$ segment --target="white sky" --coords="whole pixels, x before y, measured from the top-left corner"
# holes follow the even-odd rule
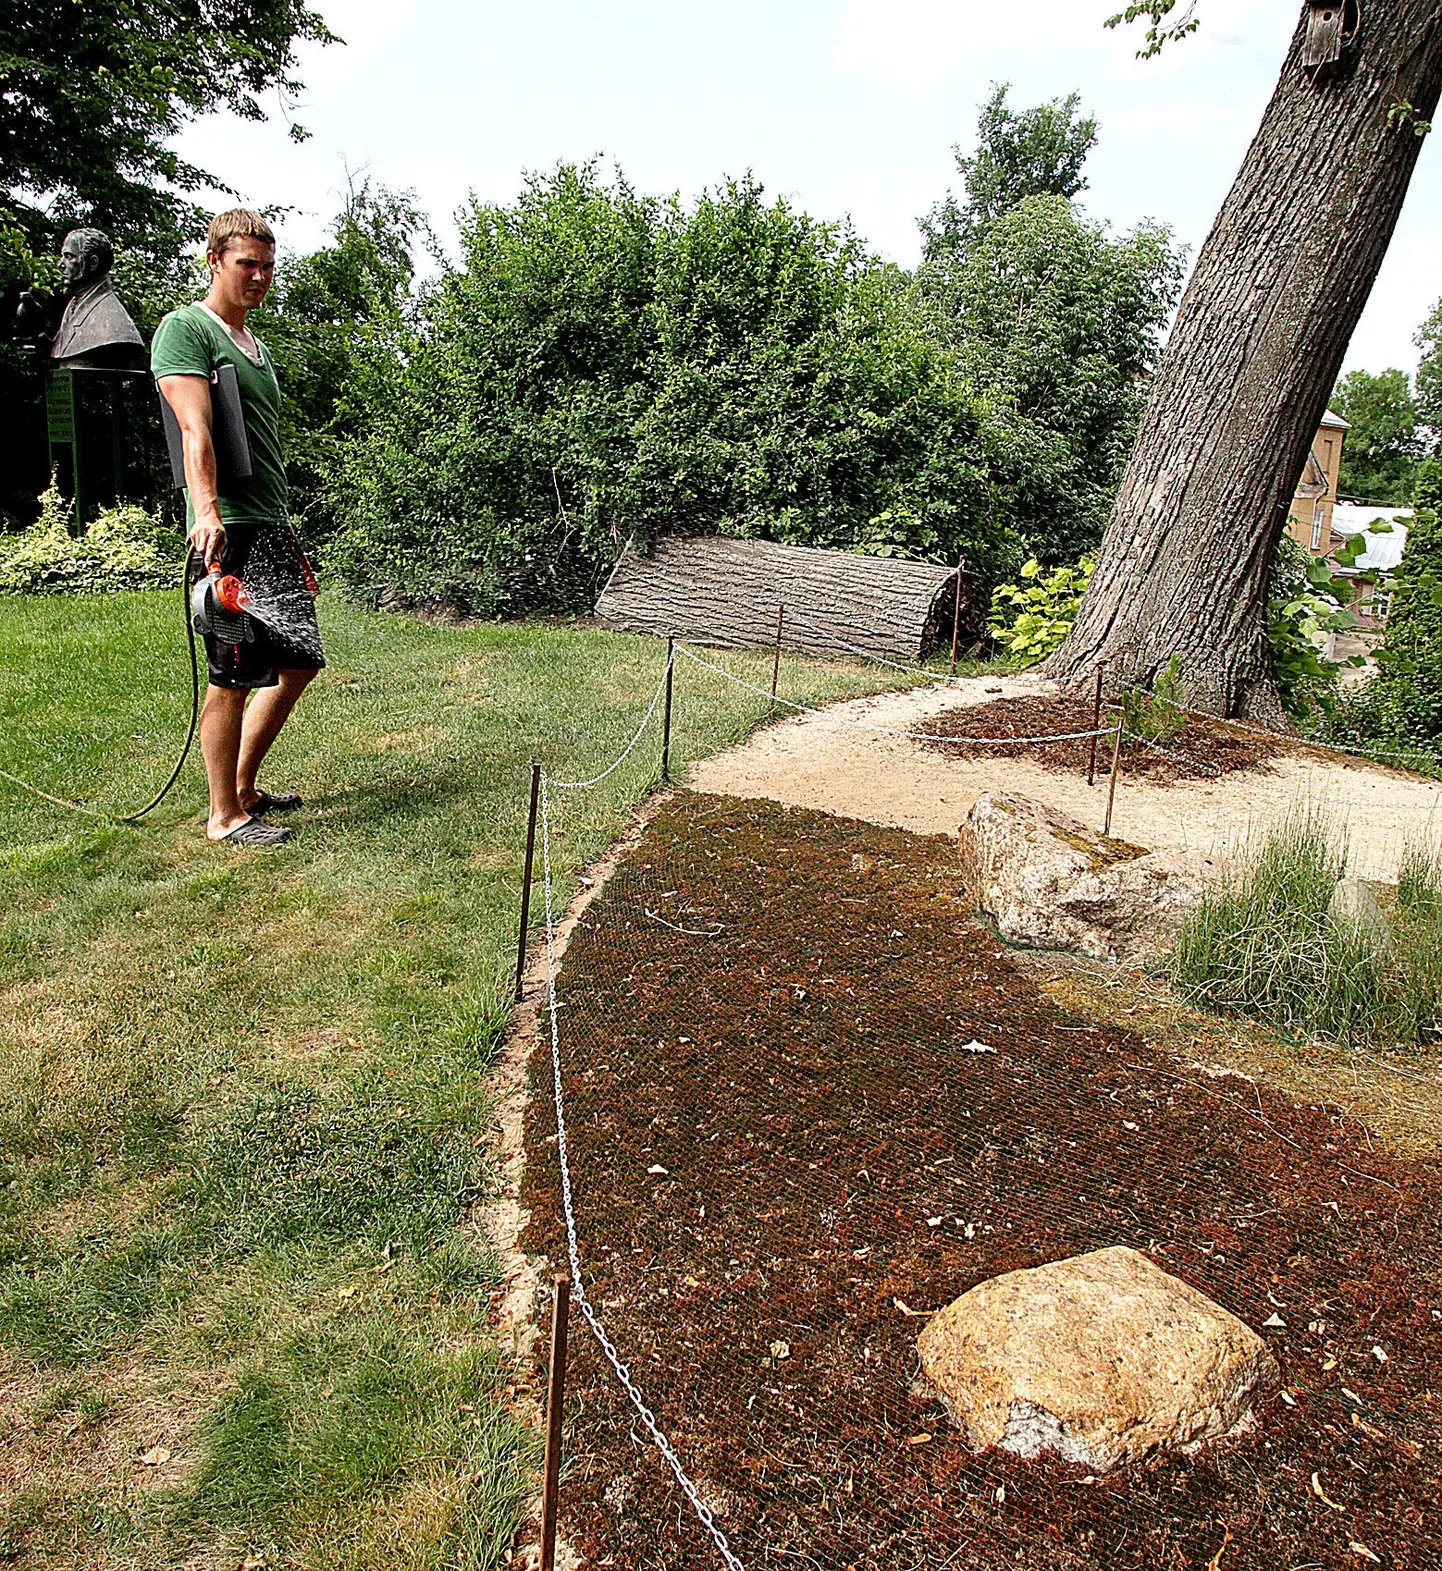
[[[1101,21],[1121,0],[727,0],[618,0],[501,6],[489,0],[314,0],[347,46],[305,51],[300,119],[314,134],[302,147],[288,142],[282,113],[261,127],[213,117],[183,134],[180,151],[235,186],[249,202],[297,208],[282,226],[282,245],[299,251],[318,243],[339,202],[347,164],[393,186],[414,188],[447,243],[455,237],[451,217],[470,191],[489,201],[510,201],[524,171],[604,153],[642,190],[684,194],[747,170],[821,219],[848,216],[873,248],[906,265],[920,255],[916,219],[956,181],[950,147],[972,144],[977,108],[995,79],[1013,83],[1012,104],[1025,106],[1077,89],[1102,126],[1084,202],[1092,214],[1124,229],[1143,217],[1166,221],[1196,254],[1260,120],[1299,10],[1299,0],[1198,0],[1203,32],[1148,63],[1134,60],[1140,29],[1105,32]],[[1396,238],[1348,356],[1347,367],[1416,366],[1412,334],[1442,291],[1442,179],[1433,137],[1424,149]]]

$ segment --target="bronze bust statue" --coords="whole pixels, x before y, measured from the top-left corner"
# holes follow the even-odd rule
[[[98,229],[86,227],[71,231],[64,239],[61,254],[61,274],[64,285],[71,292],[49,352],[52,360],[63,365],[94,366],[126,366],[138,363],[144,354],[143,340],[108,278],[115,254],[109,237]]]

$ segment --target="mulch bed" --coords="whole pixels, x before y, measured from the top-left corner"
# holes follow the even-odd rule
[[[1292,1106],[1236,1077],[1212,1078],[1131,1033],[1070,1018],[966,915],[950,844],[764,802],[683,794],[659,814],[577,931],[560,977],[568,1125],[583,1262],[592,1302],[744,1565],[824,1568],[1103,1567],[1113,1571],[1371,1566],[1418,1568],[1439,1565],[1442,1398],[1442,1167],[1389,1159],[1339,1110]],[[1112,1244],[1131,1244],[1261,1329],[1264,1321],[1294,1407],[1272,1395],[1251,1435],[1097,1480],[1069,1464],[970,1454],[935,1403],[912,1393],[920,1317],[990,1276]],[[721,1564],[583,1324],[572,1339],[563,1532],[591,1566],[672,1570]],[[527,1129],[528,1249],[565,1262],[547,1043],[537,1043]]]
[[[937,738],[931,745],[953,758],[1026,757],[1040,766],[1065,772],[1086,774],[1092,747],[1089,739],[1057,743],[978,746],[965,744],[968,737],[1017,737],[1074,733],[1092,729],[1093,707],[1090,697],[1069,695],[1058,697],[1017,697],[955,709],[920,723],[915,729]],[[1177,759],[1124,738],[1122,756],[1126,776],[1163,784],[1263,767],[1284,749],[1284,744],[1190,717],[1183,732],[1162,744]],[[1110,766],[1111,738],[1098,738],[1097,774],[1104,777]],[[1114,724],[1111,713],[1103,710],[1102,726]]]

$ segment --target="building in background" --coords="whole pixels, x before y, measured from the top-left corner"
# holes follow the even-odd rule
[[[1297,487],[1289,518],[1289,533],[1298,544],[1315,555],[1325,555],[1331,550],[1334,533],[1333,516],[1338,500],[1338,481],[1343,445],[1350,423],[1329,409],[1325,414]]]
[[[1379,629],[1385,625],[1391,597],[1386,582],[1399,566],[1405,546],[1413,510],[1392,506],[1364,506],[1348,503],[1337,503],[1331,513],[1331,534],[1336,547],[1352,536],[1363,535],[1367,549],[1349,565],[1334,564],[1334,574],[1352,583],[1354,594],[1350,607],[1357,617],[1358,629],[1363,632]]]

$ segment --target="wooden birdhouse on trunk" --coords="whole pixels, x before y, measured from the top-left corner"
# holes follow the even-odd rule
[[[1309,0],[1307,30],[1303,51],[1302,63],[1305,68],[1317,69],[1340,61],[1345,34],[1349,31],[1347,11],[1355,8],[1355,4],[1349,7],[1344,0]]]

